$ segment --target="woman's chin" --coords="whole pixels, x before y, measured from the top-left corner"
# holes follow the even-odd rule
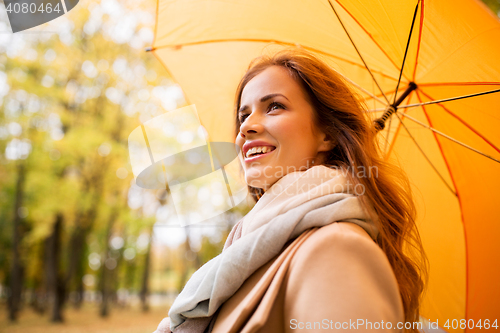
[[[256,188],[260,188],[266,190],[274,183],[271,179],[260,179],[250,178],[252,179],[247,178],[246,183],[250,186]]]

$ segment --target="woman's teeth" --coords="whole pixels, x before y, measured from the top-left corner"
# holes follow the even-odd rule
[[[275,147],[264,146],[262,147],[254,147],[248,150],[246,154],[246,158],[250,158],[249,157],[254,154],[264,153],[262,154],[267,153],[275,149]]]

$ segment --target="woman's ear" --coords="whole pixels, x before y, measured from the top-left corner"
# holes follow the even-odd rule
[[[323,135],[323,137],[319,147],[318,151],[329,151],[333,149],[336,145],[337,144],[336,140],[332,139],[330,139],[325,135]]]

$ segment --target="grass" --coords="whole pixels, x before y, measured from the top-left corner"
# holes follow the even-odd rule
[[[27,306],[22,310],[16,324],[8,321],[6,308],[3,305],[0,309],[0,333],[6,333],[85,333],[89,332],[96,333],[153,333],[162,319],[167,316],[168,311],[168,307],[163,307],[151,308],[149,312],[144,313],[138,308],[111,308],[110,315],[106,318],[99,317],[99,311],[97,306],[85,305],[79,311],[72,308],[65,309],[64,313],[65,323],[50,323],[48,314],[42,315],[36,313]]]

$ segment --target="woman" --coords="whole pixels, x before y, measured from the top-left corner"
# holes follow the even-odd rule
[[[418,332],[416,328],[404,327],[404,322],[419,322],[419,307],[427,275],[427,262],[415,224],[415,208],[406,176],[399,168],[384,161],[380,154],[373,125],[368,119],[361,104],[339,74],[311,54],[301,49],[293,48],[255,59],[240,82],[236,95],[236,143],[240,148],[245,178],[256,205],[231,231],[222,253],[198,270],[192,277],[174,303],[167,318],[159,325],[157,332],[168,332],[170,327],[176,332],[289,332],[294,330],[353,329],[368,331],[391,328],[399,332]],[[404,250],[411,251],[411,259]]]

